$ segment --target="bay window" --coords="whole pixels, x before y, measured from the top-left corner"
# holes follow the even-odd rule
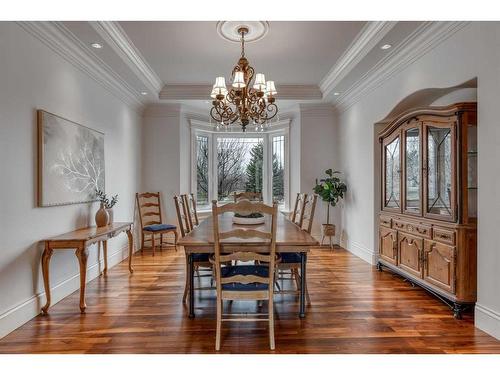
[[[197,207],[201,210],[208,210],[213,199],[224,202],[232,201],[234,192],[262,192],[263,199],[268,205],[276,201],[282,209],[287,209],[289,205],[288,180],[289,171],[288,164],[288,122],[280,124],[282,126],[273,126],[263,131],[249,132],[224,131],[218,132],[203,123],[191,123],[192,153],[191,189],[197,198]]]

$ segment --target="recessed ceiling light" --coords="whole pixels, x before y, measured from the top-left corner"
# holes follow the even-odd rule
[[[148,94],[146,91],[142,91],[141,94],[142,95],[144,96]]]
[[[334,96],[337,96],[341,94],[338,92],[334,92]]]
[[[385,44],[380,47],[382,50],[386,50],[391,48],[393,46],[390,44]]]
[[[103,47],[100,43],[94,42],[96,43],[92,43],[91,46],[92,47],[96,49],[101,49]]]

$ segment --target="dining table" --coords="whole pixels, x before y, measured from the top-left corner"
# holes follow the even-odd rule
[[[300,298],[299,318],[305,318],[306,271],[307,255],[311,248],[319,245],[318,241],[310,234],[295,224],[285,215],[279,214],[276,218],[276,253],[299,253],[301,261],[300,274]],[[187,274],[189,285],[188,313],[190,318],[195,318],[194,293],[194,270],[193,254],[202,253],[214,254],[214,240],[213,217],[210,215],[191,231],[179,240],[177,244],[184,247],[187,260]],[[247,251],[250,247],[253,252],[269,252],[268,244],[264,243],[265,240],[257,238],[244,239],[240,238],[229,238],[221,241],[221,250],[225,253],[237,251]],[[265,214],[265,221],[261,224],[245,225],[233,223],[233,213],[228,212],[219,215],[219,232],[226,232],[237,228],[270,231],[271,223],[271,216]]]

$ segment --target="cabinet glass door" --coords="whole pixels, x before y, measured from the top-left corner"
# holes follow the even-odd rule
[[[421,166],[420,133],[420,127],[413,127],[404,131],[405,153],[404,152],[405,165],[405,208],[404,206],[405,212],[413,214],[421,214]]]
[[[426,216],[436,217],[447,220],[454,220],[455,216],[455,134],[454,125],[450,124],[428,124],[426,127],[426,157],[427,161],[426,170],[427,177],[426,211]]]
[[[384,148],[385,171],[384,180],[384,188],[385,192],[384,203],[384,207],[390,209],[400,211],[400,186],[401,182],[400,171],[400,137],[398,136],[393,139],[388,141]]]

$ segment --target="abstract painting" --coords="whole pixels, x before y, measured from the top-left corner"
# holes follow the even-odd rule
[[[38,127],[38,206],[52,206],[96,201],[95,192],[96,188],[104,191],[105,179],[104,146],[104,134],[61,117],[39,109],[37,113]]]

